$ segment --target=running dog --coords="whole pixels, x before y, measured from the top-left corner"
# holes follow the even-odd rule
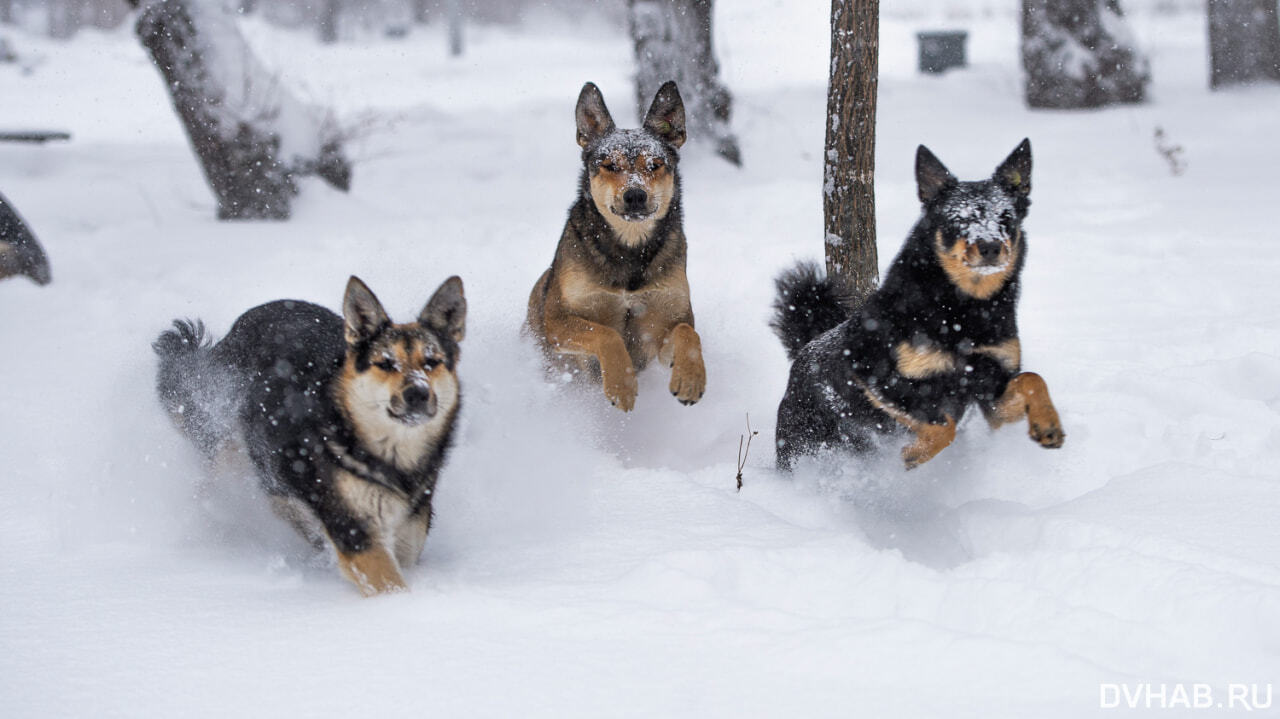
[[[927,462],[954,441],[956,425],[970,404],[977,404],[993,428],[1027,417],[1030,437],[1045,448],[1059,448],[1066,438],[1042,377],[1021,370],[1021,351],[1016,322],[1019,276],[1026,257],[1026,237],[1021,226],[1030,206],[1031,148],[1025,139],[986,181],[959,182],[925,146],[917,148],[916,175],[923,212],[889,270],[882,286],[856,307],[811,265],[802,265],[780,276],[773,325],[793,361],[788,386],[778,410],[776,435],[778,466],[788,470],[796,457],[831,447],[868,452],[876,436],[908,430],[915,438],[901,452],[908,468]]]
[[[401,570],[418,562],[431,523],[433,494],[448,451],[460,403],[460,387],[456,373],[467,308],[460,279],[452,276],[441,285],[413,323],[393,324],[375,295],[355,276],[347,283],[342,318],[322,306],[287,299],[262,305],[241,315],[224,339],[211,346],[201,321],[178,320],[152,344],[160,359],[157,383],[160,400],[178,426],[213,466],[247,452],[274,509],[315,544],[331,543],[342,572],[365,596],[407,589]]]
[[[592,82],[583,86],[576,107],[577,142],[582,149],[582,168],[577,201],[572,206],[553,261],[534,286],[529,299],[526,327],[554,366],[601,381],[606,398],[623,412],[633,409],[637,392],[636,374],[655,358],[671,369],[669,390],[682,404],[691,405],[703,396],[706,378],[699,336],[695,330],[686,271],[686,239],[683,231],[677,151],[686,140],[684,107],[675,82],[667,82],[659,89],[640,129],[617,129],[598,89]]]

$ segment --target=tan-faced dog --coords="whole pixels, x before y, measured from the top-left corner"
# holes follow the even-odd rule
[[[244,312],[223,339],[211,347],[200,322],[178,321],[152,345],[161,358],[157,381],[161,401],[180,428],[215,467],[246,453],[276,511],[314,542],[332,544],[342,573],[365,595],[406,589],[402,571],[419,560],[431,521],[434,490],[448,451],[461,398],[456,369],[465,323],[466,306],[461,279],[452,276],[441,285],[413,323],[393,324],[374,294],[354,276],[348,283],[341,317],[321,306],[294,300],[275,301]]]
[[[686,140],[684,107],[674,81],[660,87],[640,129],[617,129],[599,91],[592,82],[583,86],[576,108],[577,142],[581,146],[583,164],[577,201],[572,206],[553,261],[534,286],[528,303],[527,328],[557,367],[600,380],[611,404],[627,412],[633,408],[637,392],[636,373],[655,358],[671,369],[670,392],[685,405],[696,403],[705,391],[705,372],[699,335],[695,331],[686,271],[686,241],[682,227],[677,150]]]
[[[928,461],[953,441],[957,423],[971,404],[976,404],[993,427],[1026,418],[1031,439],[1047,449],[1060,447],[1066,437],[1044,381],[1038,374],[1021,371],[1021,349],[1015,313],[1028,242],[1022,226],[1031,201],[1031,144],[1025,139],[985,181],[961,182],[925,147],[917,148],[916,175],[923,213],[890,267],[882,285],[854,309],[813,266],[802,266],[779,277],[774,327],[793,361],[788,387],[778,409],[776,440],[779,466],[789,467],[796,457],[826,449],[870,450],[876,436],[908,431],[914,438],[901,452],[908,468]]]

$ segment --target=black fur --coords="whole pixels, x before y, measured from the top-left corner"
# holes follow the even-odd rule
[[[334,490],[335,472],[339,468],[403,494],[413,513],[430,513],[434,487],[452,441],[454,423],[450,417],[445,432],[414,469],[405,471],[379,457],[361,444],[350,419],[335,398],[336,382],[350,351],[355,365],[369,368],[368,349],[390,333],[427,332],[444,351],[446,365],[453,369],[459,353],[456,339],[419,324],[399,327],[384,321],[353,345],[348,346],[343,318],[326,308],[303,301],[281,300],[258,306],[241,315],[224,338],[211,347],[201,322],[179,321],[152,344],[161,361],[157,381],[161,402],[209,460],[234,440],[242,440],[267,493],[300,499],[311,508],[338,549],[349,554],[366,550],[376,529],[352,514]]]
[[[857,308],[854,298],[826,280],[816,263],[804,262],[780,275],[775,282],[778,294],[773,306],[775,313],[770,325],[782,341],[790,359],[794,360],[800,350],[817,336],[844,321]]]
[[[988,411],[1017,371],[974,349],[1017,339],[1016,306],[1019,290],[1019,274],[1028,249],[1020,226],[1029,208],[1030,146],[1025,140],[990,180],[959,183],[921,146],[916,169],[924,211],[888,271],[882,285],[851,313],[829,280],[820,280],[814,266],[802,266],[779,277],[773,325],[793,360],[788,387],[778,409],[776,434],[778,466],[789,469],[795,457],[825,448],[871,449],[875,436],[901,432],[904,426],[875,404],[886,405],[920,423],[943,424],[948,416],[958,421],[972,402]],[[1019,237],[1017,257],[1005,283],[988,299],[978,299],[960,290],[945,273],[934,245],[939,230],[949,243],[965,235],[967,227],[956,219],[958,207],[972,208],[980,219],[998,208],[1012,208],[1006,217],[997,218],[1004,233]],[[956,370],[914,380],[898,370],[895,349],[902,341],[938,349],[959,359]],[[1014,161],[1021,172],[1016,179],[1008,166]]]

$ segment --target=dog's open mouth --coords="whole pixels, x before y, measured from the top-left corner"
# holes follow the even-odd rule
[[[642,222],[651,218],[654,213],[650,212],[637,213],[633,212],[625,212],[621,213],[617,213],[621,218],[629,222]]]
[[[416,426],[428,421],[434,416],[435,412],[434,401],[430,406],[424,409],[406,410],[397,413],[393,408],[388,408],[387,413],[392,419],[407,426]]]
[[[968,270],[974,274],[979,275],[992,275],[1000,273],[1008,269],[1009,263],[1007,258],[992,263],[982,262],[975,264],[966,263]]]

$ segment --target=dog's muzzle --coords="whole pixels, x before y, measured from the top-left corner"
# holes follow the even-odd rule
[[[388,414],[397,420],[409,425],[415,425],[427,420],[434,416],[437,410],[437,397],[428,383],[415,382],[410,384],[402,390],[398,397],[394,398],[388,410]]]

